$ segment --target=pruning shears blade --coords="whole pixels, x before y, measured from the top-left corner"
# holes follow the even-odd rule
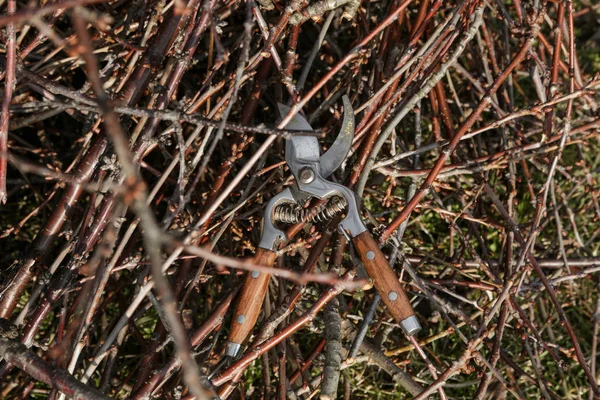
[[[338,169],[346,158],[351,147],[354,134],[354,116],[352,106],[348,97],[345,95],[342,97],[344,106],[344,113],[341,130],[331,147],[320,157],[320,147],[316,138],[312,137],[292,137],[286,141],[286,160],[289,163],[299,160],[310,161],[318,161],[320,165],[320,172],[325,179]],[[286,129],[291,130],[314,130],[307,121],[301,114],[296,114],[290,122],[286,125]],[[282,117],[286,115],[290,111],[290,107],[279,103],[278,108]]]
[[[297,162],[319,162],[320,152],[320,146],[316,137],[308,136],[293,136],[286,139],[286,148],[285,155],[286,161],[290,167],[296,166]],[[305,118],[301,114],[296,114],[286,126],[285,129],[290,130],[297,130],[312,131],[313,129]],[[282,118],[289,113],[291,108],[283,104],[279,103],[278,108]]]
[[[341,130],[331,147],[320,157],[321,168],[321,172],[324,177],[328,177],[339,168],[349,153],[355,133],[354,128],[355,124],[354,115],[351,103],[348,97],[345,94],[342,98],[344,107],[344,113]]]
[[[308,122],[302,115],[298,113],[292,119],[286,126],[285,129],[290,130],[308,131],[312,131],[313,129]],[[278,103],[278,108],[281,119],[288,114],[291,108],[281,103]]]

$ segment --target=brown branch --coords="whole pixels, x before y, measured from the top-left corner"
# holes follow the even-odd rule
[[[501,75],[496,78],[476,107],[466,120],[456,132],[448,146],[440,156],[429,174],[415,194],[399,214],[385,229],[380,238],[380,242],[385,242],[391,235],[402,223],[426,194],[444,165],[448,157],[453,153],[461,139],[475,123],[481,114],[491,102],[492,96],[499,88],[513,70],[520,64],[527,54],[533,44],[539,29],[539,24],[542,19],[542,12],[531,21],[531,32],[520,49],[511,62]]]
[[[12,101],[13,93],[16,83],[16,32],[15,25],[12,23],[7,25],[6,34],[6,66],[5,81],[0,120],[0,204],[5,204],[8,196],[6,185],[7,171],[8,138],[10,115],[10,105]],[[7,17],[12,18],[16,12],[16,0],[9,0],[7,8]]]
[[[67,395],[71,398],[79,400],[107,400],[111,399],[97,390],[82,383],[66,371],[62,369],[59,369],[39,357],[32,351],[22,344],[13,340],[5,339],[0,339],[0,354],[3,359],[21,369],[35,379],[45,383]]]

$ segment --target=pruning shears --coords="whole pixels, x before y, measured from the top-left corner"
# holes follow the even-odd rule
[[[355,195],[349,188],[325,179],[338,169],[347,156],[352,144],[354,133],[354,116],[352,106],[347,96],[343,96],[344,113],[341,131],[330,148],[321,156],[318,138],[309,136],[292,136],[286,140],[285,159],[296,182],[272,198],[268,203],[265,210],[263,231],[254,259],[254,264],[272,267],[276,259],[278,246],[287,239],[285,233],[275,225],[276,221],[298,222],[306,216],[293,212],[291,206],[296,206],[295,211],[310,198],[316,198],[334,201],[333,209],[319,210],[325,218],[345,207],[345,216],[339,224],[339,229],[352,240],[366,271],[394,319],[398,322],[407,336],[411,336],[417,333],[421,327],[412,307],[394,271],[361,219],[357,200]],[[270,275],[253,270],[246,277],[237,301],[226,350],[226,356],[235,357],[239,354],[243,344],[252,331],[257,320],[267,291]],[[287,130],[313,131],[312,127],[304,117],[298,114],[286,126]],[[283,117],[290,111],[289,107],[279,103],[279,112]],[[304,218],[313,221],[316,214],[312,214],[312,218]]]

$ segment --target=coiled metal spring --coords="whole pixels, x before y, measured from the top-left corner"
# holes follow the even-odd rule
[[[289,224],[304,223],[313,223],[325,221],[331,219],[337,214],[342,212],[347,207],[347,202],[345,198],[336,196],[331,198],[328,202],[320,206],[309,209],[302,208],[295,204],[289,203],[280,204],[275,209],[273,213],[273,220],[276,222],[280,222]]]

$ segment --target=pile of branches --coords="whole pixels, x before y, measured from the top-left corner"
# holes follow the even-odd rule
[[[497,398],[599,398],[596,372],[599,314],[600,230],[599,87],[600,7],[592,1],[358,0],[221,1],[211,0],[65,0],[31,3],[6,0],[2,5],[0,172],[1,283],[0,288],[0,398],[102,399],[313,398]],[[357,121],[352,151],[333,179],[355,191],[364,218],[406,289],[424,330],[407,339],[371,288],[351,245],[337,229],[337,220],[287,226],[288,239],[280,248],[259,322],[239,358],[222,362],[236,296],[246,271],[252,271],[266,202],[293,182],[284,160],[284,139],[293,133],[276,128],[278,102],[295,105],[318,130],[324,149],[332,143],[342,122],[341,96],[350,96]]]

